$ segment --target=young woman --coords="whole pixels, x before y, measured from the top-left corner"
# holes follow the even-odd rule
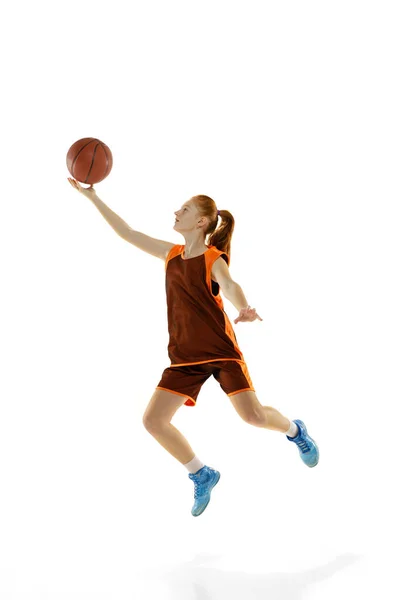
[[[219,211],[213,199],[203,195],[194,196],[183,204],[176,214],[174,228],[185,238],[185,245],[179,245],[152,238],[134,230],[99,199],[93,187],[85,188],[69,177],[70,184],[91,200],[114,230],[124,239],[142,250],[165,261],[169,337],[168,352],[171,363],[164,371],[144,414],[143,423],[151,435],[173,456],[186,467],[195,486],[192,516],[199,516],[208,505],[212,489],[220,480],[220,473],[201,462],[183,435],[170,422],[178,408],[184,405],[194,407],[202,385],[212,375],[230,399],[238,414],[246,423],[284,433],[289,440],[297,445],[302,460],[309,467],[317,466],[320,451],[301,420],[290,421],[274,408],[261,405],[257,398],[249,373],[230,321],[225,312],[220,290],[239,312],[233,323],[263,320],[248,303],[240,285],[231,279],[229,270],[230,258],[230,244],[235,222],[230,211]],[[218,227],[218,216],[222,220]]]

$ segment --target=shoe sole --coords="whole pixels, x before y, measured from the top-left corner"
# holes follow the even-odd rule
[[[217,470],[215,479],[213,482],[210,487],[210,496],[206,504],[205,504],[200,512],[195,514],[192,513],[192,516],[200,516],[204,511],[207,507],[210,501],[211,497],[211,492],[212,490],[220,480],[220,474]]]

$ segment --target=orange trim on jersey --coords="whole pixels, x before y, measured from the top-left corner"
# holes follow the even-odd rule
[[[224,306],[223,301],[218,290],[218,296],[214,296],[212,292],[211,274],[212,270],[212,266],[217,259],[224,253],[228,259],[228,266],[229,264],[229,259],[228,255],[224,252],[212,246],[213,252],[205,252],[206,268],[206,283],[211,295],[223,313],[225,322],[225,333],[230,339],[237,353],[241,356],[243,361],[243,355],[238,346],[236,340],[234,332],[231,324],[224,310]]]
[[[167,256],[165,263],[165,271],[167,270],[168,262],[175,257],[183,252],[184,246],[182,245],[176,245],[171,248],[171,249]]]

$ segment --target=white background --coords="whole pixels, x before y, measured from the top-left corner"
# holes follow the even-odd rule
[[[0,36],[2,68],[1,125],[1,222],[0,595],[3,600],[243,599],[252,600],[398,597],[394,586],[398,540],[399,335],[399,24],[396,1],[231,1],[105,2],[80,0],[66,3],[20,2],[3,7]],[[233,325],[260,402],[276,408],[290,419],[301,418],[320,447],[320,464],[309,470],[283,434],[244,424],[213,377],[202,387],[196,408],[182,407],[172,420],[202,461],[222,472],[206,512],[196,519],[191,516],[194,488],[186,470],[143,428],[142,415],[169,361],[164,263],[120,239],[89,200],[73,189],[67,181],[66,152],[77,139],[92,136],[101,139],[113,152],[114,166],[108,178],[95,187],[100,198],[136,230],[180,245],[185,239],[174,230],[174,212],[194,194],[206,194],[235,217],[230,271],[263,320]],[[233,323],[238,311],[223,297],[226,312]]]

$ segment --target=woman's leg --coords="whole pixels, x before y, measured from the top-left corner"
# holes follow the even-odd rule
[[[284,433],[288,431],[290,426],[290,420],[284,416],[275,408],[267,406],[262,406],[258,400],[254,391],[246,391],[228,396],[237,412],[245,422],[256,426],[278,431]]]
[[[195,453],[186,439],[179,430],[172,425],[170,421],[178,409],[186,400],[187,397],[162,390],[156,389],[147,407],[143,417],[143,423],[147,431],[173,456],[180,462],[185,465],[195,457]]]

